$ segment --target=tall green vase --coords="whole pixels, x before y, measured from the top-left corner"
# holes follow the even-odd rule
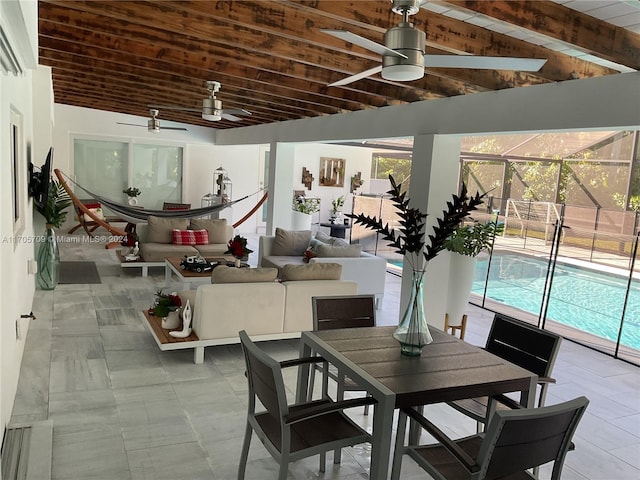
[[[401,318],[398,326],[392,335],[401,345],[401,354],[409,356],[420,356],[424,346],[432,342],[433,339],[429,331],[424,311],[423,296],[423,286],[424,270],[414,270],[412,277],[411,295],[407,306]]]
[[[59,281],[59,272],[60,256],[54,228],[51,225],[47,224],[43,238],[39,245],[37,256],[37,260],[38,270],[36,276],[37,286],[42,290],[54,290]]]

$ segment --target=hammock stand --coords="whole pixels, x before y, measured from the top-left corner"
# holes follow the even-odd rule
[[[150,210],[135,208],[117,203],[91,192],[75,182],[72,182],[79,188],[105,206],[115,211],[121,215],[130,223],[142,223],[148,221],[149,216],[154,216],[168,218],[187,218],[200,217],[223,209],[248,198],[250,196],[246,196],[234,201],[219,205],[187,210]],[[90,218],[99,226],[101,226],[114,236],[120,236],[124,239],[127,235],[126,231],[113,226],[99,217],[82,203],[82,201],[78,198],[65,180],[65,175],[58,169],[54,169],[54,173],[76,207]],[[250,211],[250,212],[232,226],[235,228],[255,213],[268,197],[268,192],[265,192],[263,196],[260,200]],[[117,242],[112,242],[105,247],[111,248],[120,244]]]

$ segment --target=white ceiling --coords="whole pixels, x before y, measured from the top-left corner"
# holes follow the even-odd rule
[[[608,61],[589,54],[589,52],[577,49],[576,47],[526,29],[504,22],[498,21],[494,18],[478,13],[473,13],[447,5],[429,1],[422,4],[423,8],[452,18],[494,31],[575,57],[623,72],[634,72],[631,68]],[[636,33],[640,33],[640,0],[551,0],[557,3]]]

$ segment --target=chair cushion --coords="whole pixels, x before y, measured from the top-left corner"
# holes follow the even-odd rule
[[[88,210],[98,218],[102,220],[106,219],[100,206],[92,208],[88,208]],[[90,222],[95,221],[88,214],[84,214],[84,221],[86,222]]]
[[[295,265],[291,264],[283,266],[280,270],[280,277],[282,281],[297,281],[320,280],[340,280],[342,271],[342,265],[335,263],[314,263],[310,264]]]
[[[215,284],[226,283],[250,283],[273,282],[277,279],[278,271],[276,268],[238,268],[221,265],[214,268],[212,275],[211,282]]]
[[[326,245],[322,245],[318,247],[317,254],[318,257],[331,257],[335,258],[342,257],[360,257],[361,253],[361,245],[357,244],[352,245],[342,246]]]
[[[208,243],[213,244],[225,244],[230,240],[227,236],[227,219],[191,219],[190,228],[196,230],[206,229],[208,232]]]
[[[186,230],[189,224],[189,220],[185,218],[165,218],[153,216],[149,216],[146,242],[170,244],[172,243],[172,233],[173,229]]]
[[[297,255],[302,256],[309,245],[311,240],[312,232],[308,230],[293,231],[276,228],[275,237],[271,253],[271,255],[278,256],[293,256]]]

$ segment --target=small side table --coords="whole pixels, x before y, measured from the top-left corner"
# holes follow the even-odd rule
[[[344,239],[346,235],[346,231],[351,228],[351,225],[346,225],[342,223],[334,223],[336,224],[328,223],[320,223],[320,226],[325,227],[330,227],[330,236],[338,238],[342,238]]]

